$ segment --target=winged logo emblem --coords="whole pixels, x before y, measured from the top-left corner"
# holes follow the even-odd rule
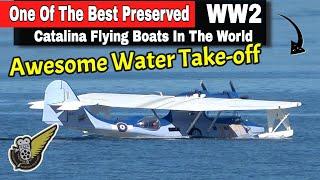
[[[59,128],[58,124],[54,124],[41,131],[32,137],[28,135],[20,136],[16,137],[14,141],[14,143],[8,151],[8,156],[11,163],[15,171],[22,171],[26,172],[35,170],[41,163],[43,158],[44,153],[49,144],[55,136]]]

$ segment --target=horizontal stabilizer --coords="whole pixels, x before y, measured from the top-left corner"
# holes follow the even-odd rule
[[[44,101],[33,101],[35,102],[30,102],[27,104],[31,106],[28,108],[33,109],[44,109]]]
[[[88,102],[84,103],[80,101],[76,100],[78,101],[66,101],[61,104],[59,104],[60,107],[56,110],[65,110],[69,111],[76,110],[80,109],[83,105],[84,106],[96,105],[98,103],[90,103]]]

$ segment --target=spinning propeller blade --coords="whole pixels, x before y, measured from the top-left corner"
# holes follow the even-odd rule
[[[204,91],[207,91],[207,89],[203,81],[204,80],[201,80],[200,85]]]
[[[237,93],[236,92],[235,88],[231,80],[229,82],[232,92],[233,92]]]
[[[240,99],[249,99],[249,96],[245,95],[239,96],[237,92],[236,91],[235,87],[232,81],[231,82],[231,79],[229,83],[232,91],[233,92],[236,94],[237,94],[237,97],[238,95]]]

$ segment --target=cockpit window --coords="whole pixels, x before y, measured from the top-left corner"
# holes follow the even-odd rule
[[[220,117],[227,116],[239,116],[237,111],[223,111],[220,115]],[[217,116],[218,112],[210,111],[206,111],[205,114],[208,118],[215,118]]]
[[[206,110],[205,115],[210,118],[215,118],[217,114],[216,112],[211,111],[207,111]]]
[[[151,130],[157,130],[159,129],[161,125],[160,126],[160,121],[155,117],[146,117],[138,121],[137,125],[142,128],[145,128]]]

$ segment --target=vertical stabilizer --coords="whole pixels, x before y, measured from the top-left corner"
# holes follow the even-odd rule
[[[58,111],[57,108],[60,107],[63,102],[68,101],[73,101],[78,100],[77,96],[74,93],[71,88],[65,81],[59,80],[55,80],[48,85],[45,91],[44,104],[43,114],[42,121],[48,124],[59,123],[57,124],[62,125],[62,121],[66,121],[67,116],[63,116],[63,111]]]

